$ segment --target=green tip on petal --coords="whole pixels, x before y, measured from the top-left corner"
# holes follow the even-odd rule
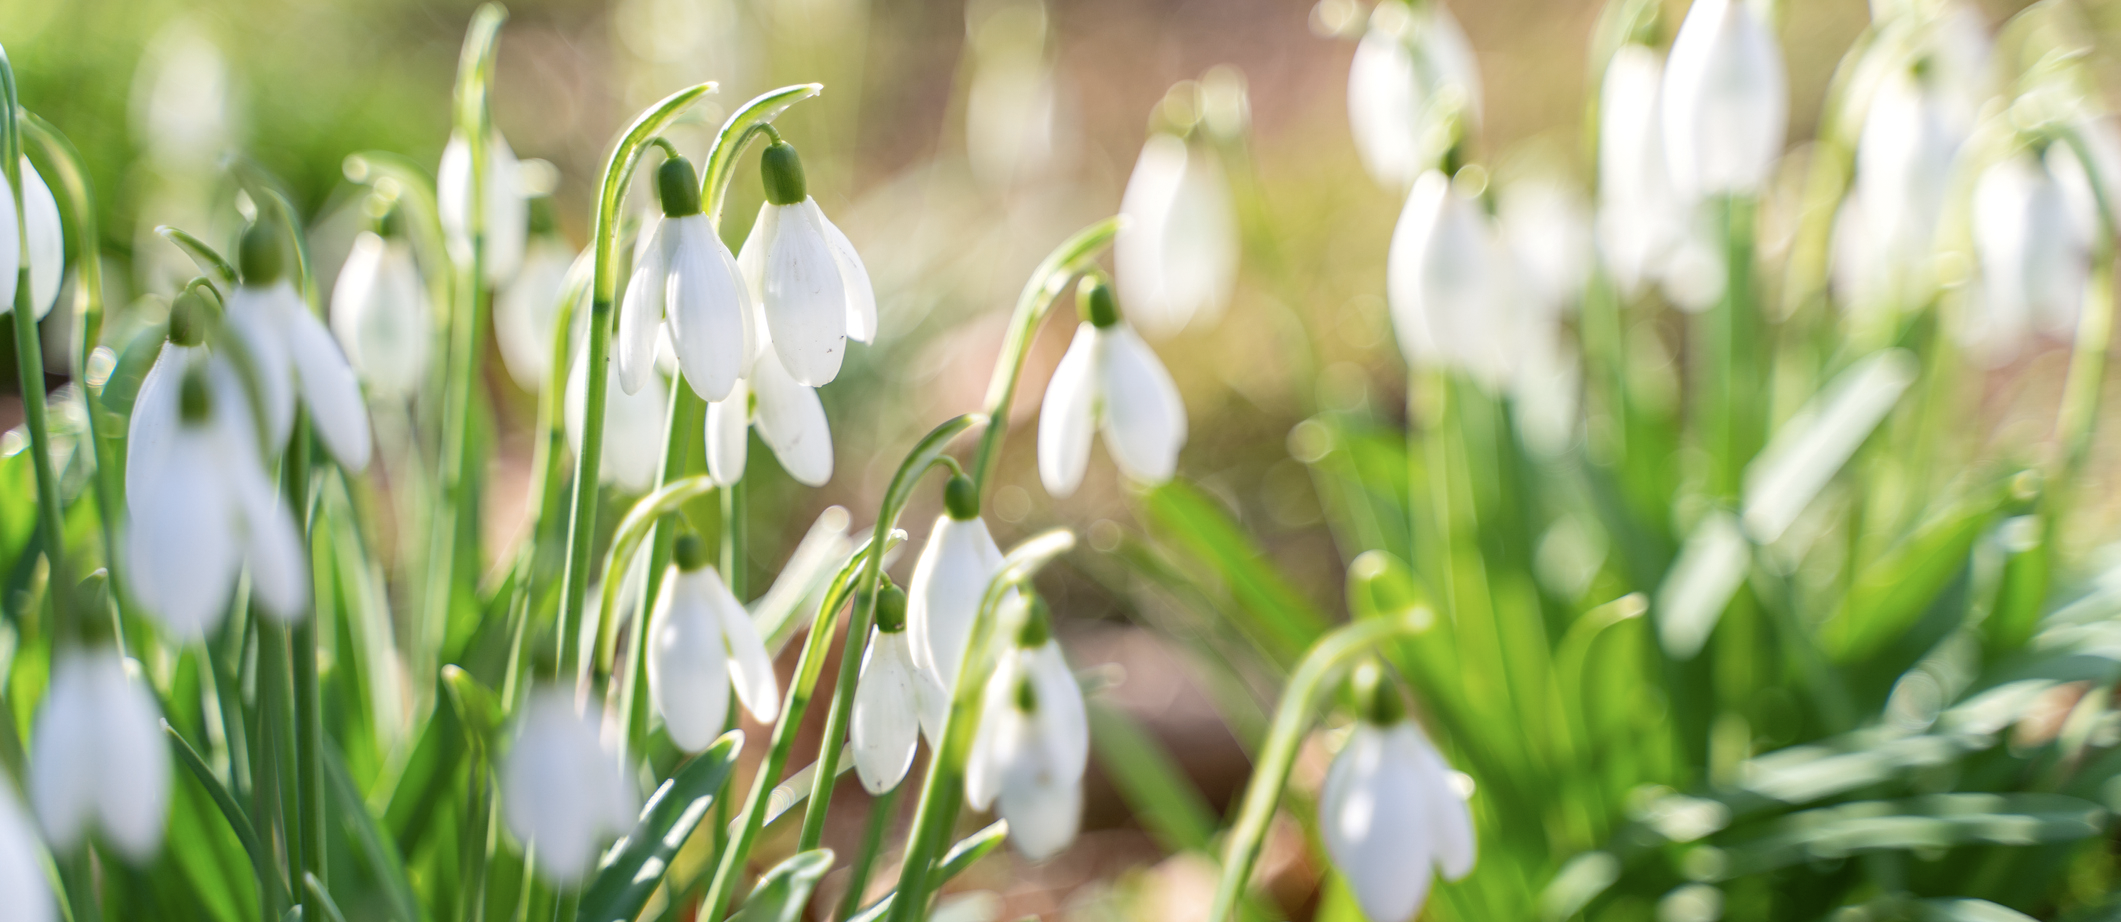
[[[882,589],[877,599],[875,623],[878,629],[884,633],[897,633],[906,629],[907,593],[896,585],[887,583]]]
[[[978,517],[980,506],[978,489],[970,478],[962,474],[956,474],[951,477],[946,486],[944,499],[946,512],[953,520],[968,521]]]
[[[547,235],[555,233],[557,229],[557,219],[551,195],[538,195],[529,199],[529,230],[532,235]]]
[[[1364,662],[1357,667],[1351,680],[1356,705],[1363,720],[1377,726],[1392,726],[1405,717],[1405,705],[1396,682],[1375,660]]]
[[[695,170],[688,160],[682,157],[674,157],[664,161],[657,171],[657,188],[664,215],[671,218],[685,217],[702,213],[699,181]]]
[[[1027,611],[1025,620],[1017,635],[1017,643],[1019,647],[1027,649],[1042,647],[1051,639],[1052,631],[1050,609],[1041,596],[1031,595],[1027,604]]]
[[[688,533],[680,536],[676,539],[673,549],[673,559],[680,569],[687,572],[697,571],[708,564],[708,555],[705,541],[698,534]]]
[[[1081,319],[1099,328],[1108,328],[1117,324],[1119,317],[1116,298],[1110,279],[1100,272],[1084,277],[1078,287],[1078,309]]]
[[[771,204],[785,206],[799,203],[808,197],[803,167],[795,148],[785,142],[777,141],[766,148],[761,157],[760,169],[766,197]]]
[[[203,366],[195,365],[187,369],[181,381],[179,396],[180,419],[187,424],[197,424],[205,422],[211,414],[211,398],[206,372]]]
[[[1037,705],[1037,694],[1031,678],[1027,675],[1020,679],[1017,686],[1015,698],[1015,703],[1019,710],[1026,713],[1032,713],[1036,711]]]
[[[284,246],[277,228],[272,221],[260,220],[247,228],[240,242],[239,257],[239,269],[244,283],[253,286],[269,285],[283,277],[285,266]]]

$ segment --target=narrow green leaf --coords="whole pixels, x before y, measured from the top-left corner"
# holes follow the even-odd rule
[[[339,825],[351,834],[375,879],[381,883],[393,919],[397,922],[417,922],[420,918],[417,901],[404,865],[402,855],[366,802],[349,774],[342,757],[335,747],[327,745],[323,761],[331,797],[336,800]]]
[[[581,896],[577,918],[581,922],[626,922],[635,918],[663,880],[676,853],[703,820],[727,780],[743,741],[742,731],[731,731],[683,766],[651,795],[635,827],[610,850]]]
[[[1006,820],[1000,820],[957,842],[947,853],[931,874],[931,889],[937,889],[997,848],[1006,839],[1008,829]],[[852,917],[846,922],[880,922],[889,914],[896,892],[887,894]]]
[[[265,849],[247,815],[194,748],[165,720],[161,724],[171,740],[172,750],[211,797],[250,858],[260,886],[277,895],[280,904],[287,902],[287,885],[281,877],[274,857]]]
[[[1925,848],[1946,848],[1966,844],[2025,845],[2076,840],[2100,834],[2107,827],[2108,811],[2093,802],[2057,794],[2005,794],[1961,793],[1928,796],[1899,801],[1863,801],[1792,814],[1778,821],[1774,832],[1728,849],[1728,877],[1753,874],[1812,861],[1836,860],[1861,852]]]
[[[831,869],[834,855],[830,849],[822,848],[800,853],[778,864],[763,875],[742,907],[731,918],[730,922],[796,922],[800,919],[819,880]]]
[[[1865,659],[1903,634],[1921,615],[1964,567],[1976,541],[2008,498],[2005,489],[1989,488],[1975,493],[1934,515],[1883,556],[1862,568],[1841,609],[1821,627],[1821,643],[1831,656],[1843,662]]]
[[[304,873],[305,889],[318,900],[324,911],[327,922],[347,922],[346,918],[314,873]]]
[[[1173,480],[1146,493],[1144,519],[1154,524],[1160,537],[1221,579],[1243,617],[1241,627],[1261,648],[1283,663],[1292,661],[1327,629],[1331,622],[1319,612],[1216,501],[1185,481]]]
[[[1138,725],[1126,712],[1094,700],[1089,704],[1090,736],[1099,765],[1113,781],[1139,821],[1164,848],[1171,851],[1208,851],[1217,826],[1216,816],[1204,796],[1185,775],[1162,744]]]
[[[192,234],[174,226],[162,225],[154,229],[157,234],[183,250],[205,274],[217,280],[226,289],[236,284],[237,276],[235,269],[218,251]]]
[[[1925,922],[2034,922],[2034,917],[1986,900],[1966,898],[1962,899],[1938,899],[1924,900],[1919,903],[1916,918]]]

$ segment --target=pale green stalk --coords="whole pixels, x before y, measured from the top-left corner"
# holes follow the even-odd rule
[[[2086,290],[2055,430],[2063,445],[2061,484],[2071,485],[2088,455],[2097,421],[2100,392],[2104,380],[2113,324],[2116,241],[2121,239],[2121,219],[2117,219],[2114,203],[2108,200],[2099,157],[2094,156],[2085,138],[2072,126],[2063,126],[2058,132],[2059,141],[2067,146],[2084,170],[2102,231],[2093,251],[2096,264]]]

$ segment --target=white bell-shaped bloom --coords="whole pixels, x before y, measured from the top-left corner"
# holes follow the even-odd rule
[[[128,661],[115,649],[63,650],[55,658],[50,688],[39,707],[33,734],[29,776],[31,798],[48,840],[59,853],[71,852],[85,841],[92,828],[131,861],[145,864],[159,851],[168,815],[171,786],[169,744],[162,730],[160,708],[152,692],[128,670]]]
[[[495,130],[488,145],[483,208],[484,277],[496,285],[512,280],[522,263],[528,234],[529,208],[521,176],[521,166],[505,139]],[[453,133],[443,152],[436,179],[438,216],[453,258],[467,265],[473,256],[471,230],[466,219],[471,211],[472,156],[469,144],[460,136]]]
[[[253,598],[269,613],[288,619],[303,617],[307,606],[309,569],[304,543],[291,511],[283,504],[261,459],[252,409],[240,376],[225,357],[209,355],[204,346],[167,344],[143,380],[129,424],[126,487],[130,523],[124,538],[133,595],[176,636],[194,639],[213,629],[225,614],[239,572],[248,565]]]
[[[968,640],[988,588],[1001,565],[1003,555],[978,513],[976,492],[968,479],[955,476],[946,492],[946,512],[936,520],[907,585],[907,629],[912,661],[920,675],[919,696],[921,729],[932,747],[939,741]]]
[[[747,378],[737,381],[728,397],[708,404],[704,429],[709,472],[718,484],[733,485],[742,479],[746,470],[749,429],[754,428],[793,480],[815,488],[831,480],[834,461],[829,423],[816,389],[796,382],[783,367],[778,355],[769,347],[761,349]]]
[[[63,274],[65,246],[63,225],[55,196],[26,156],[19,160],[24,207],[20,219],[22,226],[18,232],[14,198],[0,183],[0,315],[12,311],[22,265],[22,234],[27,234],[29,297],[35,319],[42,320],[55,305]]]
[[[1508,268],[1504,263],[1489,220],[1475,200],[1459,192],[1441,172],[1432,170],[1418,179],[1395,228],[1388,255],[1387,282],[1388,305],[1401,349],[1410,366],[1460,369],[1495,387],[1509,378],[1513,301],[1502,294]]]
[[[499,768],[503,815],[511,834],[534,849],[536,866],[550,881],[564,887],[580,882],[606,842],[630,830],[636,820],[639,796],[630,780],[620,732],[601,733],[597,720],[576,710],[572,690],[551,686],[533,692],[526,704],[512,745]]]
[[[723,730],[727,722],[730,687],[734,684],[739,702],[759,721],[771,724],[779,712],[778,688],[772,664],[750,615],[711,566],[706,565],[704,548],[696,535],[681,538],[672,568],[662,585],[649,629],[646,664],[651,703],[664,721],[674,743],[687,752],[702,752]]]
[[[60,922],[56,901],[46,876],[43,850],[33,825],[16,800],[12,790],[4,778],[0,778],[0,893],[9,897],[0,904],[0,922]]]
[[[1836,217],[1853,223],[1835,230],[1853,233],[1861,239],[1834,242],[1851,265],[1834,267],[1843,280],[1843,301],[1866,310],[1854,298],[1874,303],[1918,300],[1930,283],[1930,260],[1952,177],[1952,166],[1964,136],[1953,124],[1952,106],[1943,89],[1914,68],[1899,67],[1885,77],[1869,102],[1856,150],[1855,210]]]
[[[1480,117],[1482,91],[1475,57],[1462,28],[1440,0],[1411,5],[1401,0],[1384,0],[1371,10],[1366,34],[1358,45],[1351,66],[1348,91],[1350,125],[1358,155],[1375,182],[1396,189],[1408,188],[1423,171],[1437,166],[1446,150],[1449,132],[1437,131],[1443,118],[1459,118],[1476,125]]]
[[[658,171],[658,187],[664,215],[651,230],[622,302],[615,359],[623,386],[629,394],[641,388],[654,365],[658,330],[667,331],[685,380],[704,401],[726,399],[754,353],[751,294],[734,258],[702,211],[697,176],[685,158],[670,158]]]
[[[766,180],[767,198],[737,258],[744,276],[762,305],[766,328],[756,338],[770,343],[792,380],[811,387],[819,387],[836,378],[845,356],[847,339],[871,342],[877,329],[875,296],[868,273],[853,245],[807,194],[800,164],[792,146],[776,142],[761,159],[761,171]]]
[[[1503,187],[1498,210],[1498,230],[1515,268],[1516,290],[1545,317],[1558,317],[1576,308],[1588,278],[1594,256],[1589,209],[1577,188],[1556,175],[1536,174]]]
[[[1784,144],[1787,127],[1787,75],[1778,41],[1747,0],[1694,0],[1677,34],[1666,71],[1661,101],[1667,162],[1676,188],[1688,199],[1728,194],[1756,194],[1764,187]]]
[[[616,363],[607,363],[603,442],[599,468],[600,481],[614,484],[628,493],[641,494],[653,489],[664,455],[665,430],[668,414],[668,389],[661,375],[650,375],[639,392],[628,395],[620,385]],[[563,405],[563,423],[571,450],[578,454],[581,450],[587,400],[586,349],[576,348]]]
[[[1608,64],[1601,84],[1599,108],[1599,183],[1598,244],[1604,263],[1625,295],[1634,297],[1659,275],[1685,220],[1665,164],[1664,135],[1659,99],[1663,78],[1663,63],[1657,50],[1632,42],[1617,49]]]
[[[909,771],[920,735],[920,677],[913,663],[910,637],[905,628],[906,608],[904,595],[889,587],[878,601],[877,627],[873,629],[854,696],[849,726],[850,742],[857,772],[865,788],[873,794],[881,794],[898,786]]]
[[[1986,167],[1976,181],[1972,206],[1974,246],[1982,278],[1973,310],[1960,331],[1966,342],[1996,360],[2009,359],[2029,330],[2064,338],[2074,332],[2089,272],[2089,246],[2072,221],[2064,190],[2041,157],[2020,152]],[[2047,152],[2046,158],[2068,157],[2069,153],[2058,145]]]
[[[290,438],[297,399],[308,412],[314,429],[331,455],[351,473],[365,469],[372,449],[370,426],[360,387],[346,357],[323,322],[313,315],[283,270],[285,259],[275,226],[259,222],[245,232],[239,253],[243,280],[228,298],[225,325],[238,338],[257,376],[268,448],[276,452]]]
[[[1079,827],[1082,802],[1081,784],[1089,753],[1089,732],[1083,695],[1059,648],[1042,624],[1028,625],[1025,634],[1006,651],[986,687],[979,729],[966,767],[965,790],[968,803],[982,811],[999,802],[998,811],[1009,822],[1010,838],[1025,857],[1036,862],[1058,853],[1074,840]]]
[[[1319,800],[1319,827],[1329,855],[1349,884],[1365,914],[1376,922],[1405,922],[1417,915],[1426,898],[1434,870],[1455,881],[1470,872],[1477,854],[1470,814],[1444,759],[1414,722],[1403,716],[1386,726],[1361,719],[1329,769]]]
[[[1188,436],[1184,404],[1174,381],[1150,348],[1112,308],[1109,287],[1096,283],[1085,299],[1090,317],[1080,324],[1071,345],[1056,368],[1043,398],[1037,447],[1040,478],[1050,495],[1063,498],[1078,489],[1087,467],[1093,434],[1101,433],[1114,463],[1129,480],[1152,485],[1164,483],[1174,475],[1178,455]]]
[[[577,256],[561,239],[543,234],[528,243],[523,265],[516,277],[497,294],[494,305],[495,334],[505,366],[518,385],[534,394],[546,388],[553,361],[556,329],[568,273]]]
[[[1197,315],[1209,324],[1219,317],[1230,295],[1238,267],[1240,243],[1227,181],[1214,155],[1172,134],[1156,133],[1145,142],[1120,204],[1123,221],[1113,245],[1116,276],[1129,321],[1154,338],[1175,334]]]
[[[404,399],[416,393],[426,373],[429,342],[435,335],[426,291],[411,249],[403,239],[387,239],[374,232],[364,232],[357,237],[334,286],[330,324],[349,361],[372,396],[385,399]]]

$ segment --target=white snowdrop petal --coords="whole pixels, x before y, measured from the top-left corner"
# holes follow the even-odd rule
[[[1089,731],[1086,706],[1080,686],[1056,642],[1049,640],[1039,648],[1019,651],[1026,673],[1031,679],[1036,697],[1038,728],[1049,756],[1051,773],[1058,781],[1072,785],[1083,777],[1089,758]]]
[[[908,632],[915,664],[932,674],[945,692],[954,688],[966,641],[980,606],[999,557],[984,521],[978,518],[959,522],[946,514],[939,516],[917,561],[908,586]]]
[[[22,264],[22,242],[13,192],[5,183],[0,183],[0,315],[13,310]]]
[[[1664,67],[1658,51],[1632,42],[1616,50],[1601,81],[1599,104],[1599,177],[1598,232],[1600,253],[1624,293],[1633,298],[1653,275],[1676,231],[1678,205],[1665,164],[1660,95]]]
[[[795,381],[815,388],[831,382],[837,375],[844,357],[847,332],[847,291],[823,228],[824,219],[813,200],[807,199],[794,205],[778,206],[778,225],[764,256],[762,287],[770,337],[780,361]]]
[[[306,617],[309,598],[309,565],[307,548],[293,514],[274,491],[272,482],[253,466],[246,468],[243,457],[224,456],[222,463],[227,466],[232,501],[237,504],[243,524],[243,554],[249,570],[254,597],[267,612],[290,622]]]
[[[674,569],[660,589],[648,641],[646,668],[651,703],[664,722],[673,742],[686,753],[704,751],[722,731],[727,721],[730,692],[729,673],[720,624],[696,579]]]
[[[666,245],[669,271],[665,301],[669,332],[683,376],[702,400],[713,401],[726,398],[743,370],[747,356],[745,328],[751,313],[750,294],[732,257],[703,215],[667,220],[672,226]]]
[[[352,474],[365,469],[372,451],[372,432],[358,382],[341,351],[322,323],[305,309],[286,316],[284,326],[303,405],[310,414],[312,425],[330,453]]]
[[[726,646],[724,654],[729,658],[731,679],[744,708],[760,722],[771,724],[779,713],[779,692],[773,665],[749,613],[711,567],[700,571],[709,582],[713,600],[713,608],[719,619]]]
[[[164,463],[179,422],[179,404],[181,379],[197,352],[196,348],[165,344],[144,377],[136,395],[128,424],[125,473],[127,502],[132,505],[144,497],[143,484]]]
[[[1477,858],[1477,846],[1469,808],[1454,782],[1452,769],[1417,725],[1407,720],[1391,730],[1396,738],[1392,745],[1412,752],[1412,762],[1420,773],[1419,789],[1429,796],[1429,812],[1435,823],[1433,848],[1439,871],[1449,880],[1461,879],[1470,872]]]
[[[1175,384],[1152,350],[1124,324],[1098,331],[1101,360],[1097,365],[1103,402],[1101,422],[1107,448],[1120,470],[1134,481],[1153,485],[1168,481],[1175,472],[1178,452],[1187,438],[1187,422],[1183,402]]]
[[[24,156],[20,162],[24,209],[22,219],[27,236],[30,294],[34,317],[41,320],[54,308],[61,285],[65,260],[64,230],[58,205],[52,190]]]
[[[740,273],[750,287],[754,302],[763,304],[764,298],[764,279],[766,255],[778,233],[782,206],[765,203],[761,207],[744,242],[738,250],[736,258]]]
[[[915,754],[920,733],[915,680],[905,631],[886,633],[874,629],[855,692],[849,726],[850,742],[858,774],[870,794],[882,794],[898,786],[905,778]]]
[[[31,822],[16,802],[12,790],[0,789],[0,893],[10,894],[7,922],[58,922],[56,903],[44,871],[42,850]]]
[[[221,621],[242,559],[234,512],[220,453],[214,449],[211,434],[189,425],[171,434],[166,455],[130,491],[130,525],[125,534],[132,592],[177,638],[198,638]]]
[[[999,795],[999,812],[1009,821],[1009,837],[1026,860],[1041,861],[1056,855],[1073,842],[1079,829],[1082,807],[1082,789],[1079,783],[1042,784],[1021,782],[1004,786]]]
[[[656,339],[664,319],[668,286],[670,250],[666,237],[669,233],[666,223],[659,222],[654,228],[631,274],[621,302],[612,359],[622,391],[628,395],[638,393],[654,370]]]
[[[1129,321],[1155,336],[1167,336],[1184,327],[1195,305],[1181,300],[1173,277],[1181,270],[1172,264],[1172,228],[1187,171],[1188,151],[1184,140],[1168,133],[1155,133],[1146,140],[1121,198],[1120,213],[1124,220],[1113,242],[1114,278],[1120,303]]]
[[[1347,93],[1350,125],[1357,153],[1365,169],[1380,184],[1403,189],[1422,169],[1417,153],[1419,142],[1415,113],[1419,112],[1420,87],[1411,54],[1396,31],[1372,27],[1360,41],[1352,59]]]
[[[64,657],[56,664],[44,700],[40,703],[33,730],[27,786],[39,823],[53,848],[62,853],[71,851],[86,838],[98,812],[99,787],[103,762],[96,737],[103,724],[97,712],[92,680],[79,656]]]
[[[751,383],[757,399],[755,423],[759,434],[791,477],[809,486],[822,486],[831,479],[834,461],[829,423],[816,390],[798,383],[783,368],[777,355],[760,355],[754,364]]]
[[[1427,796],[1420,788],[1421,776],[1388,737],[1392,730],[1361,722],[1333,762],[1320,798],[1320,828],[1327,850],[1367,915],[1377,922],[1405,922],[1419,911],[1432,881],[1430,836],[1433,831]]]
[[[363,365],[362,349],[363,328],[380,294],[380,268],[384,246],[384,240],[372,231],[364,231],[356,237],[334,285],[329,310],[330,326],[350,361],[358,367]]]
[[[847,337],[865,343],[873,341],[878,328],[876,300],[872,282],[860,255],[851,242],[835,224],[820,214],[820,222],[840,272],[847,294]]]
[[[267,430],[263,434],[268,445],[275,449],[286,444],[291,432],[296,401],[293,361],[287,341],[286,319],[291,313],[304,310],[299,297],[288,282],[283,280],[266,289],[241,284],[229,297],[225,313],[225,324],[235,335],[243,356],[257,375],[262,414]]]
[[[1773,34],[1745,0],[1696,0],[1689,10],[1674,41],[1662,99],[1667,156],[1677,188],[1690,197],[1756,193],[1763,187],[1782,148],[1787,124],[1787,80],[1780,48]]]
[[[356,240],[334,287],[329,326],[353,368],[373,396],[401,399],[415,393],[425,373],[428,343],[434,335],[425,294],[410,250],[403,242],[389,242],[372,232],[363,232]]]
[[[538,868],[551,882],[568,887],[584,877],[604,841],[620,831],[617,821],[633,797],[621,768],[621,755],[604,744],[594,720],[575,712],[572,694],[566,688],[552,687],[536,691],[524,708],[522,721],[500,771],[503,817],[513,835],[534,846]]]
[[[528,229],[528,203],[522,192],[520,165],[504,138],[496,131],[489,142],[484,208],[485,240],[485,276],[496,284],[513,278],[522,261]],[[444,150],[437,173],[437,196],[438,216],[454,258],[467,263],[471,257],[470,229],[466,220],[471,208],[471,149],[461,136],[453,134]]]
[[[710,403],[707,408],[704,429],[705,450],[710,474],[718,484],[726,486],[736,484],[744,475],[748,450],[750,389],[746,381],[740,380],[734,385],[728,399]]]
[[[1079,486],[1087,467],[1095,425],[1098,379],[1098,337],[1094,325],[1082,323],[1049,381],[1040,412],[1037,451],[1040,479],[1048,493],[1056,497],[1070,496]]]
[[[1009,772],[1033,738],[1030,717],[1016,707],[1014,691],[1022,673],[1014,650],[1004,655],[982,692],[980,719],[966,765],[964,790],[967,804],[978,810],[988,810],[1000,793]],[[931,750],[936,747],[941,730],[939,723],[936,733],[930,739]]]
[[[660,375],[650,375],[639,393],[628,395],[619,386],[617,367],[608,365],[605,395],[604,439],[599,466],[599,480],[611,483],[630,493],[643,493],[653,488],[663,457],[663,436],[667,415],[668,390]],[[586,350],[578,349],[569,375],[563,410],[563,422],[572,452],[581,452],[587,395]]]
[[[107,773],[100,791],[99,823],[113,845],[136,865],[150,861],[161,845],[169,811],[171,776],[169,744],[161,726],[162,715],[157,701],[145,685],[130,674],[125,660],[114,651],[86,655],[92,660],[97,691],[102,765]]]
[[[514,280],[497,294],[494,309],[494,324],[504,363],[517,384],[534,394],[545,389],[554,351],[554,338],[566,276],[575,256],[555,240],[541,239],[529,245],[523,267]]]

